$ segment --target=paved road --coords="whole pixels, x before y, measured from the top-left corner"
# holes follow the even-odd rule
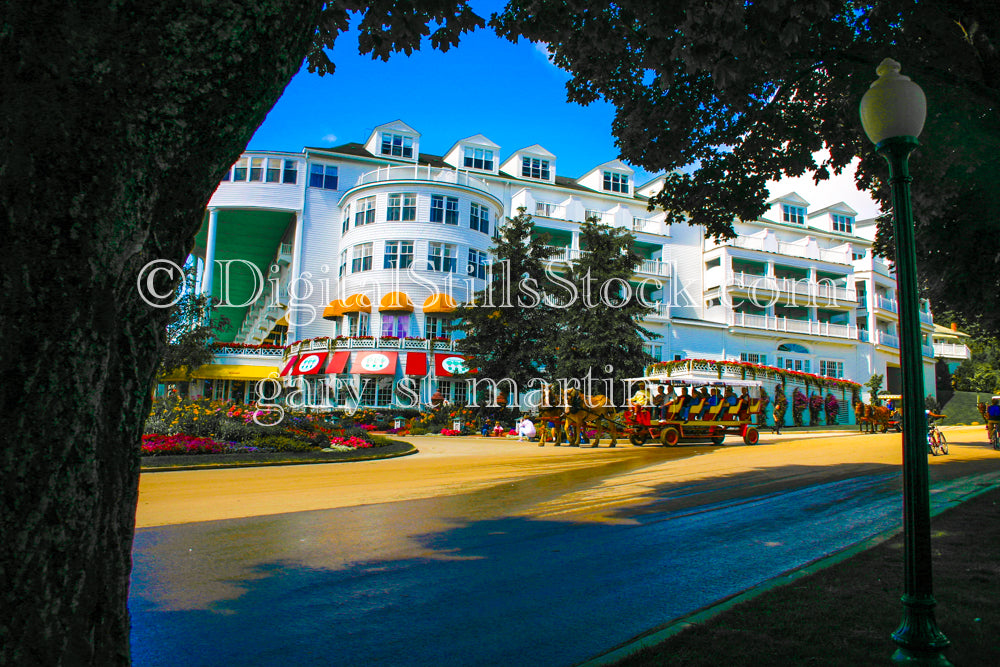
[[[647,630],[899,523],[899,436],[843,436],[765,442],[759,446],[577,450],[492,441],[428,439],[417,442],[422,454],[392,461],[269,469],[149,474],[142,478],[137,532],[132,593],[134,665],[573,665]],[[943,495],[958,480],[1000,469],[1000,456],[980,445],[981,429],[951,430],[952,456],[931,459],[936,495]]]

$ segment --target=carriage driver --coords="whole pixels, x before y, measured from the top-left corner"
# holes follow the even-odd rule
[[[630,399],[631,410],[634,416],[638,416],[643,407],[651,404],[652,400],[648,391],[644,386],[641,386]]]

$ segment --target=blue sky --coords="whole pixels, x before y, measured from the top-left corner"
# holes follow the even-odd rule
[[[557,156],[557,171],[562,176],[579,177],[593,167],[619,157],[610,128],[614,113],[612,105],[597,101],[586,107],[566,102],[565,84],[569,76],[548,62],[543,47],[523,40],[516,45],[496,37],[488,28],[465,36],[458,47],[443,53],[427,47],[409,57],[398,53],[385,62],[358,55],[356,32],[341,35],[332,56],[337,68],[332,76],[319,77],[302,69],[249,143],[249,150],[299,151],[306,146],[326,146],[365,141],[376,126],[399,118],[421,133],[421,152],[441,155],[459,139],[481,133],[500,145],[503,160],[517,149],[539,143]],[[496,2],[471,2],[475,10],[485,16],[498,7]],[[635,165],[637,185],[646,182],[651,177]]]

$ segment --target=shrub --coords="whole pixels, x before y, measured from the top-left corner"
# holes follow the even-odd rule
[[[428,433],[428,429],[424,427],[420,426],[415,426],[410,429],[410,434],[415,436],[420,435],[424,435]]]
[[[344,428],[344,437],[348,438],[353,437],[357,437],[370,442],[372,437],[369,433],[369,431],[361,427]]]
[[[252,445],[267,451],[280,452],[301,452],[316,451],[317,447],[311,443],[306,442],[292,437],[280,435],[268,435],[257,437],[252,443]]]
[[[383,436],[377,435],[370,436],[371,442],[371,446],[376,447],[381,447],[390,445],[393,441]]]

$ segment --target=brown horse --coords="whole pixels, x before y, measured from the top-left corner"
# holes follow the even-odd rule
[[[542,401],[539,407],[539,427],[538,431],[539,441],[539,446],[544,446],[547,440],[548,431],[547,422],[553,422],[552,439],[555,446],[559,446],[562,439],[563,424],[565,415],[564,409],[559,403],[557,394],[552,385],[544,385],[542,397]]]
[[[615,408],[604,395],[585,396],[578,390],[571,387],[564,392],[563,406],[567,436],[572,446],[579,446],[583,431],[589,426],[595,427],[596,433],[591,446],[598,447],[602,434],[607,433],[610,437],[610,447],[616,447],[618,434],[616,418],[617,414]]]
[[[888,408],[878,405],[871,405],[858,401],[855,405],[855,413],[859,426],[859,431],[875,433],[877,429],[881,433],[887,433],[891,416],[891,412]]]

